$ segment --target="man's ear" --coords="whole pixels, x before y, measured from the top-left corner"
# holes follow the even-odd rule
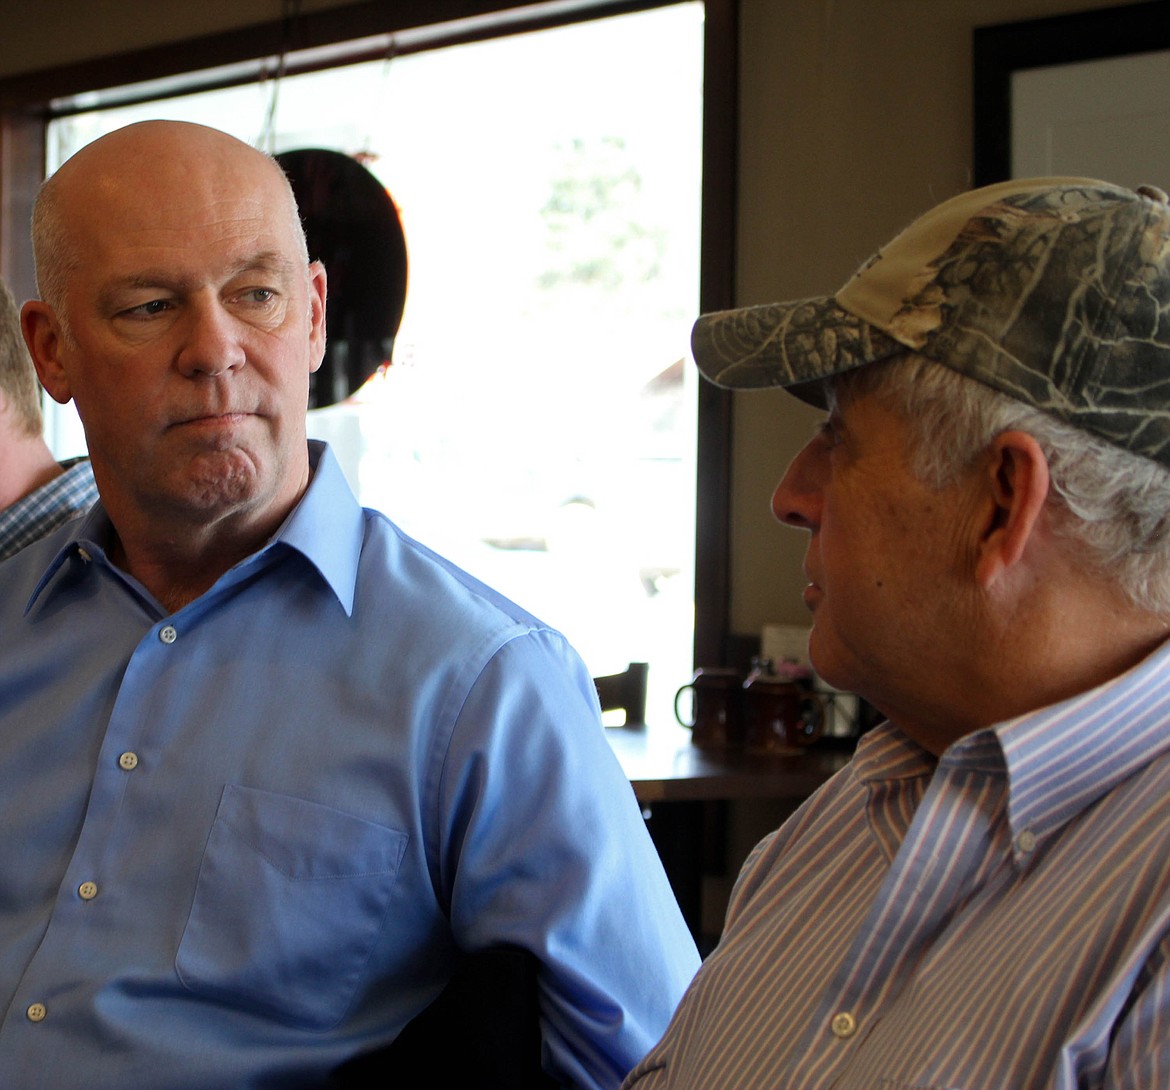
[[[310,372],[317,371],[323,361],[326,344],[326,321],[327,278],[324,265],[318,260],[309,265],[309,280],[308,287],[310,310],[309,314],[310,330]]]
[[[983,526],[979,543],[976,576],[981,586],[988,587],[1001,575],[1023,558],[1028,545],[1034,538],[1049,491],[1050,481],[1048,462],[1040,446],[1032,436],[1022,431],[1007,431],[997,436],[989,446],[985,482],[989,490],[990,512]]]
[[[24,338],[41,383],[52,398],[63,405],[71,399],[72,394],[67,377],[60,363],[60,351],[62,343],[60,324],[52,308],[41,300],[32,300],[24,304],[21,313],[21,324]]]

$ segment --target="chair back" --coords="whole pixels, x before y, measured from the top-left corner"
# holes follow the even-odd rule
[[[455,1086],[463,1090],[551,1090],[558,1084],[543,1071],[537,983],[538,961],[531,953],[518,947],[500,946],[464,955],[447,986],[434,1002],[413,1019],[392,1043],[349,1060],[334,1072],[325,1090],[363,1090],[378,1086]]]
[[[625,671],[615,674],[594,677],[594,683],[597,689],[602,711],[624,710],[626,715],[625,726],[640,726],[645,724],[648,664],[644,662],[631,662]]]

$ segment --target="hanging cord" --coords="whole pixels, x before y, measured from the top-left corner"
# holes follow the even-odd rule
[[[269,154],[275,154],[276,118],[280,87],[287,68],[287,61],[294,26],[301,14],[302,0],[282,0],[281,32],[280,47],[275,72],[271,77],[264,77],[269,83],[268,102],[264,120],[257,143],[259,149]]]
[[[367,111],[364,138],[361,148],[353,152],[353,157],[360,163],[368,168],[380,157],[373,147],[373,134],[372,127],[375,121],[386,116],[388,78],[392,62],[398,54],[397,38],[391,35],[382,60],[379,78],[380,86],[379,90],[380,108]]]

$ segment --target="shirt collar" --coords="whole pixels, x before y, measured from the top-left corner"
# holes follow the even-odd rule
[[[270,546],[281,543],[300,553],[312,564],[331,588],[347,615],[352,615],[359,562],[363,541],[364,515],[331,449],[323,441],[309,440],[309,456],[312,475],[307,491],[274,537]]]
[[[232,570],[237,573],[253,565],[278,546],[288,547],[305,557],[331,589],[347,615],[352,615],[359,559],[363,540],[363,513],[351,490],[333,453],[325,442],[309,440],[310,482],[302,498],[267,544]],[[25,612],[30,610],[68,559],[75,558],[84,563],[103,558],[111,530],[109,519],[99,501],[86,516],[75,523],[54,554],[29,598]]]
[[[1057,829],[1160,754],[1170,751],[1170,640],[1136,666],[1100,686],[1064,701],[966,735],[951,745],[938,761],[887,721],[860,739],[853,765],[856,777],[863,782],[929,777],[936,769],[962,768],[1006,776],[1008,787],[1008,817],[1013,840],[1025,829],[1038,838]]]
[[[994,727],[1007,766],[1011,785],[1009,813],[1013,831],[1029,829],[1037,836],[1057,828],[1170,748],[1170,642],[1166,642],[1136,666],[1102,685],[1060,703],[1018,717]]]
[[[36,488],[0,511],[0,543],[12,539],[19,547],[38,539],[72,515],[80,514],[89,508],[96,499],[96,488],[88,458],[82,456],[59,463],[62,471],[44,484]],[[10,555],[15,549],[6,547],[0,553],[0,558]]]

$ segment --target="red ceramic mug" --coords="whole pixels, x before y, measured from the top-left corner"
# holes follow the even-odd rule
[[[699,747],[713,749],[735,748],[743,744],[742,698],[743,694],[743,673],[732,668],[707,667],[696,670],[692,681],[679,688],[675,695],[674,712],[679,723],[692,730],[692,743]],[[690,691],[692,714],[690,721],[682,716],[679,705],[684,693]]]
[[[807,745],[819,738],[825,717],[825,705],[819,695],[795,683],[762,673],[753,672],[743,684],[745,750],[754,753],[787,753]]]

